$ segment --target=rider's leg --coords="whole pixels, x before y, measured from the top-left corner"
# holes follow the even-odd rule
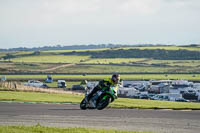
[[[99,89],[100,88],[96,87],[92,90],[92,92],[88,94],[89,95],[85,97],[87,98],[85,98],[87,102],[90,100],[94,93],[95,94]]]

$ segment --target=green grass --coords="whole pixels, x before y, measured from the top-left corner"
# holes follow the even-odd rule
[[[146,46],[142,47],[127,47],[122,49],[142,49],[140,50],[149,49],[157,49],[172,50],[187,50],[196,51],[200,51],[200,48],[198,47],[188,47],[174,46],[151,46],[147,47],[149,46]]]
[[[200,61],[198,60],[160,60],[146,59],[148,60],[140,61],[140,63],[150,64],[149,65],[156,64],[160,65],[159,64],[163,65],[162,64],[164,65],[173,66],[178,66],[185,67],[183,66],[187,67],[186,66],[194,67],[198,67],[200,65]]]
[[[83,64],[113,64],[111,63],[118,64],[124,64],[124,63],[128,64],[136,62],[139,62],[137,61],[141,62],[147,59],[141,58],[101,58],[99,59],[90,59],[82,63]]]
[[[73,102],[74,103],[78,103],[82,100],[83,96],[82,94],[82,96],[78,95],[66,94],[56,94],[44,93],[28,92],[23,92],[7,91],[0,91],[0,101],[17,101],[34,102],[57,102],[66,103],[64,102],[68,103],[69,101],[69,103]]]
[[[200,74],[194,74],[196,75],[190,74],[167,74],[169,75],[161,74],[129,74],[131,75],[122,74],[121,77],[121,79],[181,79],[196,80],[200,80]],[[58,79],[75,80],[86,80],[84,79],[91,80],[109,78],[111,77],[111,74],[107,75],[74,75],[52,75],[52,76],[55,82]],[[27,79],[25,80],[34,79],[41,79],[45,80],[47,76],[48,75],[0,75],[0,77],[2,76],[6,76],[8,80],[11,79],[19,80],[22,79]]]
[[[39,63],[37,62],[44,63],[80,63],[80,61],[83,61],[88,59],[90,57],[88,56],[80,56],[72,55],[68,56],[62,55],[40,55],[38,56],[33,56],[23,57],[15,58],[11,59],[11,61],[16,62],[32,62],[32,63],[34,62]]]
[[[28,71],[43,70],[55,67],[59,66],[58,65],[58,64],[57,63],[38,63],[22,62],[9,62],[11,63],[0,62],[0,67],[1,69],[5,69],[13,71],[17,71],[16,70],[24,72]],[[59,64],[59,65],[64,65],[63,64]]]
[[[71,52],[75,51],[78,52],[91,51],[101,51],[110,49],[108,48],[103,48],[101,49],[87,49],[73,50],[53,50],[45,51],[41,51],[41,53],[52,53],[56,54],[63,53]]]
[[[34,51],[19,51],[15,52],[9,52],[9,54],[13,53],[11,54],[17,56],[20,55],[28,55],[34,53]]]
[[[200,110],[200,103],[194,103],[182,102],[166,101],[151,100],[135,99],[124,98],[120,98],[118,99],[110,105],[112,106],[110,107],[119,108],[130,108],[147,109],[173,109],[177,110],[186,109],[195,109],[193,110],[197,109]]]
[[[171,72],[176,73],[180,73],[187,72],[187,73],[191,72],[195,73],[196,72],[200,72],[200,64],[190,65],[192,66],[188,66],[187,67],[188,63],[184,63],[187,65],[183,66],[183,64],[175,66],[163,66],[163,65],[159,63],[160,64],[148,64],[130,65],[110,65],[112,64],[106,65],[85,65],[81,64],[73,66],[64,67],[54,70],[54,72],[61,73],[65,72],[66,73],[103,73],[112,73],[129,72],[140,72],[147,73],[154,72],[158,72],[163,73],[161,72],[166,72],[170,73]]]
[[[45,72],[66,73],[104,73],[129,72],[147,72],[145,73],[154,72],[158,72],[163,73],[161,72],[166,72],[171,73],[169,72],[178,73],[186,73],[193,72],[191,73],[200,72],[200,61],[189,60],[185,61],[179,61],[165,60],[167,61],[161,60],[143,60],[135,62],[135,64],[131,64],[129,63],[137,60],[133,59],[130,59],[124,60],[124,64],[122,59],[119,60],[115,59],[111,59],[104,61],[103,59],[101,60],[93,60],[94,62],[92,63],[99,62],[100,64],[96,63],[98,64],[90,65],[92,64],[87,64],[87,62],[80,62],[83,64],[81,64],[72,65],[60,63],[62,64],[52,63],[48,64],[40,63],[23,63],[17,62],[19,63],[0,63],[0,69],[6,69],[9,72],[17,72],[15,71],[22,72],[36,72],[44,70]],[[81,59],[77,58],[77,60],[70,61],[67,63],[74,63],[79,61]],[[119,64],[117,65],[108,64],[112,62],[117,63]],[[5,70],[0,71],[5,72]],[[48,61],[50,60],[49,58]],[[48,69],[51,68],[53,69]]]
[[[47,70],[47,72],[54,72],[71,73],[69,72],[78,73],[82,72],[91,73],[96,73],[119,72],[147,72],[145,73],[152,72],[166,72],[170,73],[171,72],[176,73],[191,72],[195,73],[196,72],[200,72],[200,60],[155,60],[148,58],[149,59],[139,58],[106,58],[94,59],[89,56],[67,55],[59,55],[60,53],[65,52],[70,52],[75,50],[55,50],[56,51],[41,51],[41,55],[33,56],[32,55],[28,56],[24,56],[10,59],[14,63],[6,63],[4,62],[0,63],[0,68],[1,72],[36,72],[39,70],[44,70],[50,68],[56,67],[56,69]],[[153,46],[151,47],[127,47],[122,49],[157,49],[176,50],[180,49],[195,50],[200,50],[200,48],[179,47],[177,46]],[[34,53],[32,52],[25,52],[21,51],[19,52],[12,52],[11,55],[20,55]],[[106,50],[104,49],[95,49],[91,50],[76,50],[74,51],[95,51]],[[63,63],[80,64],[73,66],[63,66]],[[86,63],[88,65],[82,65]],[[48,63],[50,64],[43,64]],[[119,65],[112,65],[117,64]],[[61,66],[61,68],[58,67]],[[120,48],[115,48],[118,49]],[[4,54],[6,53],[1,53]]]
[[[64,68],[59,68],[55,71],[57,72],[61,72],[74,73],[84,73],[82,72],[89,73],[107,73],[114,72],[112,73],[121,72],[153,72],[174,72],[181,68],[175,67],[161,67],[145,66],[136,66],[114,65],[77,65],[75,66],[71,66]]]
[[[99,129],[83,128],[62,128],[48,127],[40,126],[42,125],[38,124],[34,126],[0,126],[0,132],[3,133],[148,133],[146,132],[127,131],[123,131],[108,129],[109,130],[103,129]]]
[[[200,51],[200,48],[198,47],[189,47],[173,46],[143,46],[139,47],[126,47],[118,48],[114,48],[111,50],[126,49],[142,49],[140,50],[147,49],[158,49],[173,50],[180,50],[178,49],[187,50],[196,51]],[[74,51],[78,52],[85,51],[99,51],[108,50],[111,48],[103,48],[101,49],[93,49],[77,50],[59,50],[43,51],[40,52],[44,53],[57,53],[70,52]]]
[[[58,103],[56,102],[63,103],[80,103],[84,96],[85,95],[66,94],[55,94],[43,93],[27,92],[1,91],[0,94],[0,101],[16,101],[35,102],[41,102]],[[147,100],[137,99],[123,98],[119,98],[112,103],[111,103],[109,107],[118,108],[130,108],[149,109],[178,109],[176,110],[183,109],[196,109],[200,110],[200,103],[196,103],[184,102],[186,103],[180,102],[167,101]]]
[[[90,59],[86,61],[81,63],[82,64],[113,64],[111,63],[118,64],[137,64],[135,63],[140,64],[138,63],[142,64],[153,65],[157,64],[158,65],[179,66],[183,67],[184,66],[196,67],[200,66],[200,61],[198,60],[156,60],[152,59],[138,58],[102,58],[98,59]]]
[[[55,67],[58,65],[56,64],[48,64],[34,63],[22,63],[24,62],[20,63],[21,62],[17,63],[13,63],[13,68],[11,69],[17,70],[21,70],[22,72],[27,71],[33,71],[42,70],[50,68]]]

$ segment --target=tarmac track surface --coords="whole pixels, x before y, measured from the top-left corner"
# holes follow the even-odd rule
[[[0,125],[35,125],[39,123],[44,126],[63,127],[61,128],[75,127],[92,128],[125,130],[136,131],[146,131],[166,133],[199,133],[200,129],[200,111],[185,111],[163,110],[151,110],[145,109],[147,110],[135,109],[113,109],[109,108],[102,110],[80,110],[78,105],[73,105],[51,104],[41,104],[19,103],[8,103],[0,102]]]

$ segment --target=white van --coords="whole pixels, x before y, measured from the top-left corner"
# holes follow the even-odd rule
[[[57,83],[57,87],[60,88],[66,88],[67,84],[66,86],[66,81],[64,80],[58,80]]]

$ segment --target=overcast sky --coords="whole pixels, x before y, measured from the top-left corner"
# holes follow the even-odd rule
[[[0,0],[0,48],[32,47],[63,45],[102,44],[114,43],[115,44],[173,44],[178,45],[200,43],[200,0]]]

